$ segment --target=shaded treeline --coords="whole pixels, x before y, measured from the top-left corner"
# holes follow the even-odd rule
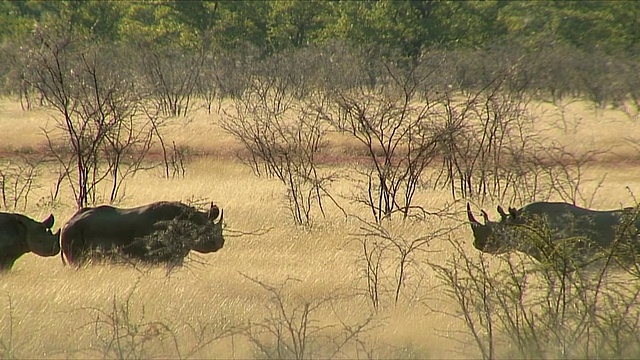
[[[127,2],[94,1],[1,1],[0,6],[0,72],[4,93],[19,94],[23,101],[32,102],[24,68],[29,54],[50,44],[33,40],[45,36],[68,40],[78,52],[99,43],[104,60],[118,62],[125,58],[125,65],[136,66],[134,79],[156,93],[156,99],[165,113],[186,114],[193,94],[211,100],[216,97],[240,94],[243,86],[237,73],[254,70],[257,61],[279,56],[293,56],[301,63],[299,71],[325,69],[323,82],[342,82],[341,86],[353,86],[347,80],[329,79],[335,71],[352,72],[354,66],[362,66],[371,84],[375,85],[379,76],[369,62],[384,58],[399,64],[410,64],[432,58],[444,84],[457,89],[481,88],[496,72],[517,66],[518,86],[554,100],[566,95],[585,97],[600,104],[626,102],[628,95],[637,100],[638,48],[640,41],[640,4],[633,2],[536,2],[377,1],[355,2],[346,1],[208,2],[159,1]],[[355,64],[343,63],[359,56],[366,61]]]
[[[519,2],[511,1],[364,1],[360,2],[344,1],[214,1],[210,2],[162,0],[131,2],[97,1],[1,1],[0,6],[0,37],[4,40],[19,38],[31,32],[35,23],[45,26],[60,22],[78,31],[107,41],[160,42],[167,44],[177,43],[185,48],[205,44],[219,48],[232,49],[242,44],[257,48],[263,53],[273,53],[288,49],[323,44],[335,40],[386,48],[398,46],[404,55],[416,56],[431,47],[458,48],[477,48],[504,41],[517,41],[533,48],[549,42],[557,42],[587,50],[599,48],[608,53],[638,53],[640,6],[636,2],[554,1]]]

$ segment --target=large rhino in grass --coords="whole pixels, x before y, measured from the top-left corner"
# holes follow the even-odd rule
[[[222,232],[224,215],[212,202],[210,209],[204,212],[179,202],[169,202],[163,201],[133,208],[118,208],[107,206],[83,208],[73,215],[64,227],[61,234],[62,260],[64,264],[66,259],[71,264],[80,265],[95,255],[122,256],[154,263],[167,262],[181,262],[190,250],[202,253],[216,252],[224,246],[224,240]],[[220,216],[220,220],[215,221]]]
[[[10,270],[16,260],[25,253],[32,252],[38,255],[47,257],[57,255],[60,250],[59,235],[60,237],[60,229],[54,234],[50,231],[54,223],[54,216],[51,215],[41,223],[21,214],[0,212],[0,271],[6,271]]]
[[[640,219],[637,208],[629,208],[601,211],[582,208],[568,203],[558,202],[537,202],[526,205],[520,209],[510,208],[508,214],[498,205],[497,210],[501,217],[501,221],[491,221],[485,211],[481,211],[484,224],[475,219],[469,204],[467,204],[467,214],[474,236],[473,246],[480,251],[495,254],[516,251],[523,252],[540,261],[553,259],[558,256],[574,261],[589,262],[601,255],[614,254],[618,258],[635,261],[635,257],[640,251],[638,240],[638,229],[640,229]]]

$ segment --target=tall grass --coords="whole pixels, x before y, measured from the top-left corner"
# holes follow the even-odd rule
[[[160,200],[210,199],[224,209],[228,232],[225,247],[217,253],[193,256],[185,267],[167,274],[163,268],[135,268],[127,266],[95,265],[79,270],[63,267],[58,257],[44,258],[29,254],[19,258],[11,273],[0,275],[0,300],[3,310],[0,320],[0,344],[13,344],[8,355],[20,358],[68,357],[73,358],[100,357],[134,358],[167,357],[242,358],[287,356],[361,358],[479,357],[480,353],[461,318],[447,315],[457,312],[456,303],[443,301],[442,281],[427,264],[446,265],[461,252],[475,257],[470,228],[464,225],[463,204],[455,204],[460,216],[433,222],[394,221],[391,225],[396,236],[414,240],[446,227],[456,230],[441,240],[430,240],[427,251],[417,252],[398,301],[385,301],[375,313],[363,291],[362,254],[357,238],[362,223],[329,207],[327,217],[311,229],[300,229],[291,223],[282,186],[278,182],[254,177],[251,170],[234,160],[233,153],[240,148],[217,125],[217,115],[207,116],[203,112],[186,123],[172,125],[167,138],[207,156],[198,157],[188,164],[184,178],[163,179],[160,172],[138,173],[125,184],[121,206],[133,206]],[[640,134],[640,125],[629,121],[615,111],[596,112],[579,102],[572,114],[583,119],[577,133],[568,133],[553,124],[550,109],[535,108],[531,111],[545,111],[536,125],[548,132],[546,140],[565,144],[576,153],[601,146],[617,146],[599,162],[586,168],[588,180],[583,184],[585,192],[593,191],[603,173],[609,174],[596,195],[593,207],[610,208],[633,202],[629,191],[640,192],[635,186],[640,171],[633,150],[623,139]],[[47,114],[37,111],[22,113],[14,102],[0,102],[0,149],[3,154],[22,149],[40,150],[45,140],[38,128],[48,125]],[[246,325],[285,324],[287,319],[301,321],[294,309],[305,309],[305,304],[313,306],[307,328],[318,330],[308,336],[305,352],[274,352],[279,340],[300,339],[276,332],[250,333]],[[63,225],[75,210],[71,196],[64,192],[56,205],[37,200],[47,197],[56,179],[45,170],[38,178],[25,213],[39,219],[52,212],[56,215],[56,228]],[[338,138],[331,140],[330,165],[348,174],[358,149],[352,144],[343,145]],[[426,209],[438,209],[451,202],[447,191],[423,189],[414,200]],[[337,182],[331,190],[341,195],[347,212],[365,218],[368,211],[346,201],[353,185],[346,179]],[[345,329],[354,330],[367,325],[336,351],[336,344],[345,339]],[[279,318],[275,316],[274,309],[284,311]],[[281,330],[301,329],[298,325]],[[488,209],[498,204],[483,204]],[[287,279],[296,279],[292,286]]]

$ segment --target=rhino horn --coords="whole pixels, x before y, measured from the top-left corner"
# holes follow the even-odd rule
[[[480,224],[474,217],[471,211],[470,205],[471,204],[467,203],[467,213],[468,219],[471,223],[476,225],[480,225]]]
[[[54,224],[55,219],[54,218],[53,214],[51,214],[41,223],[46,227],[44,228],[51,229]]]
[[[497,208],[497,210],[503,220],[506,220],[508,217],[508,215],[507,215],[502,207],[498,205]]]

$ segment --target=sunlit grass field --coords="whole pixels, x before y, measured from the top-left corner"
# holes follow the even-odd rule
[[[350,343],[337,354],[313,352],[314,357],[441,358],[478,357],[465,334],[462,320],[449,315],[456,305],[443,299],[441,284],[429,267],[420,263],[446,261],[452,250],[447,242],[433,240],[428,249],[416,257],[417,270],[410,273],[401,300],[395,305],[391,294],[384,294],[380,310],[374,314],[368,298],[362,295],[366,287],[361,270],[362,252],[354,234],[363,226],[354,216],[347,217],[329,205],[326,219],[318,215],[312,229],[294,227],[286,205],[285,190],[278,181],[259,178],[233,156],[242,147],[216,125],[219,115],[198,111],[188,119],[178,119],[165,129],[166,138],[204,156],[193,156],[184,178],[164,179],[159,169],[137,174],[126,182],[119,206],[130,207],[161,200],[209,199],[223,208],[227,227],[225,247],[217,253],[192,256],[186,267],[168,272],[163,268],[137,268],[121,265],[93,265],[79,270],[61,265],[60,257],[42,258],[29,253],[18,260],[10,273],[0,275],[0,357],[43,358],[136,357],[244,358],[261,357],[244,332],[277,317],[277,309],[266,287],[280,288],[286,311],[293,314],[297,305],[328,299],[311,313],[319,344],[339,339],[345,326],[359,324],[372,317],[370,326],[358,333],[360,345]],[[593,208],[617,208],[634,204],[633,194],[640,197],[640,157],[632,139],[640,139],[640,122],[616,110],[595,110],[583,102],[575,102],[566,108],[564,130],[559,109],[548,105],[531,106],[531,111],[538,114],[535,126],[545,130],[546,142],[558,141],[576,154],[595,149],[612,149],[584,171],[583,190],[595,194]],[[47,148],[42,128],[53,130],[55,121],[41,109],[23,112],[15,101],[0,101],[0,152],[4,163],[17,153],[33,155]],[[76,211],[71,195],[65,184],[60,203],[53,207],[37,205],[51,192],[56,175],[44,168],[39,175],[24,213],[40,221],[53,211],[58,229]],[[458,219],[417,222],[394,220],[390,226],[395,233],[409,240],[430,234],[442,226],[456,228],[454,239],[464,244],[473,253],[471,229],[464,225],[464,201],[457,202]],[[138,353],[116,354],[111,340],[116,329],[108,315],[128,313],[129,318],[118,318],[118,324],[129,324],[139,336],[122,338],[136,344]],[[428,210],[453,201],[447,189],[421,191],[414,202]],[[331,188],[348,212],[367,219],[369,211],[346,200],[354,186],[344,179]],[[334,154],[346,153],[337,137],[330,142]],[[495,204],[482,204],[495,219]],[[264,334],[261,344],[270,344],[274,335]],[[348,163],[330,165],[348,173]],[[606,175],[600,189],[596,185]],[[525,204],[500,204],[519,207]]]

